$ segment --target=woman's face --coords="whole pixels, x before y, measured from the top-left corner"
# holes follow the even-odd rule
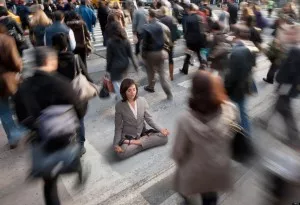
[[[136,88],[135,84],[132,85],[127,89],[126,94],[127,99],[133,101],[136,96],[136,91],[137,93]]]

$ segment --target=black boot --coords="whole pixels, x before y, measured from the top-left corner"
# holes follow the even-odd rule
[[[182,73],[186,75],[188,74],[188,70],[191,56],[187,54],[186,53],[186,57],[184,61],[183,68],[179,71]]]

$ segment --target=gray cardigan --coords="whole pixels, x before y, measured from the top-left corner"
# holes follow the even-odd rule
[[[125,135],[129,135],[135,137],[140,137],[145,127],[145,121],[146,121],[148,125],[149,125],[156,130],[160,131],[161,127],[156,124],[153,120],[151,115],[149,112],[149,106],[146,100],[142,97],[138,97],[136,101],[137,101],[137,120],[135,117],[132,111],[129,106],[127,101],[123,102],[121,101],[116,104],[115,109],[116,110],[115,115],[115,133],[113,145],[118,145],[118,144],[122,138],[123,139]]]
[[[147,19],[148,13],[143,7],[139,7],[134,13],[132,27],[133,33],[138,32],[136,33],[142,34],[143,30],[145,24],[147,24]]]

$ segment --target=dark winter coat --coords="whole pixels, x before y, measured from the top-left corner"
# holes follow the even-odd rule
[[[57,73],[47,73],[38,69],[33,76],[26,79],[21,85],[14,98],[15,102],[15,107],[17,116],[20,122],[26,126],[30,129],[35,130],[34,122],[40,115],[42,110],[52,105],[73,105],[79,119],[83,118],[86,112],[86,107],[83,105],[68,81]]]
[[[84,21],[80,20],[78,21],[72,21],[66,22],[66,24],[68,27],[72,29],[75,37],[76,43],[76,48],[86,48],[86,42],[91,40],[90,37],[90,35],[86,25]]]
[[[137,64],[134,59],[130,43],[128,40],[123,40],[115,38],[110,38],[107,44],[107,72],[109,72],[112,81],[117,81],[121,80],[124,74],[127,70],[129,65],[129,58],[131,59],[133,63],[135,68],[137,69]]]
[[[185,22],[185,31],[184,35],[186,40],[187,47],[194,47],[192,46],[198,45],[201,47],[205,47],[206,43],[206,38],[204,32],[204,25],[202,21],[202,19],[198,14],[194,13],[186,17]]]

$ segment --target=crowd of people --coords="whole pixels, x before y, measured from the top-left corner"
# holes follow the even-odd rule
[[[215,15],[207,0],[197,4],[187,1],[155,1],[148,11],[142,1],[128,2],[126,12],[118,2],[111,4],[102,0],[95,13],[88,0],[82,0],[78,3],[70,0],[66,3],[60,0],[55,3],[50,0],[43,3],[38,1],[26,3],[21,0],[7,2],[7,8],[0,5],[0,117],[11,149],[15,148],[21,138],[30,136],[33,148],[33,159],[32,176],[43,177],[45,184],[45,201],[47,205],[60,205],[57,190],[57,179],[60,174],[76,172],[79,177],[79,184],[83,184],[87,177],[79,159],[85,152],[85,132],[84,117],[87,111],[89,100],[99,94],[99,89],[88,74],[87,57],[93,50],[92,42],[95,38],[93,30],[98,18],[106,49],[106,69],[115,93],[117,102],[115,108],[115,129],[113,143],[113,150],[120,159],[128,158],[147,149],[164,145],[168,142],[169,130],[156,123],[152,118],[146,99],[138,95],[138,87],[135,81],[126,77],[131,62],[138,73],[141,60],[146,70],[148,83],[144,90],[151,93],[155,92],[155,74],[158,73],[161,85],[169,101],[173,101],[172,86],[170,81],[174,81],[174,48],[183,35],[186,45],[184,64],[180,72],[187,76],[194,54],[199,58],[199,70],[193,76],[188,110],[182,115],[178,123],[172,155],[177,167],[175,188],[183,197],[186,204],[190,203],[190,197],[200,193],[204,205],[217,204],[219,192],[228,190],[232,185],[230,178],[231,172],[231,143],[235,133],[232,129],[232,124],[239,124],[246,138],[252,138],[251,124],[248,117],[247,104],[249,96],[258,92],[253,76],[253,69],[256,65],[256,57],[261,53],[265,54],[272,64],[264,81],[271,84],[276,80],[278,98],[271,113],[278,112],[283,117],[287,132],[287,139],[283,142],[295,151],[300,149],[299,133],[290,101],[298,95],[300,83],[299,61],[300,57],[300,30],[297,21],[299,17],[294,2],[288,3],[278,12],[275,23],[271,25],[258,5],[250,2],[244,2],[240,4],[241,16],[237,4],[231,0],[222,4],[219,16]],[[31,78],[21,79],[23,50],[29,47],[25,35],[27,28],[31,44],[35,47],[36,70]],[[268,27],[274,29],[274,38],[267,48],[263,46],[262,31]],[[132,22],[135,48],[134,53],[126,31],[129,22]],[[276,193],[281,193],[282,187],[276,184],[278,180],[285,184],[284,179],[277,176],[273,179],[276,186]],[[21,20],[21,27],[9,14],[9,10],[19,15]],[[267,9],[271,18],[275,3],[270,0]],[[57,160],[67,162],[53,173]],[[283,196],[274,194],[275,200],[273,204],[277,204]],[[260,120],[262,125],[268,124],[269,116]],[[18,123],[13,120],[14,111],[17,115]],[[178,24],[182,24],[183,33],[178,28]],[[39,162],[36,156],[44,156]],[[147,130],[145,122],[152,128]],[[168,70],[164,67],[168,60]],[[218,76],[214,75],[212,71],[216,71]],[[13,110],[10,103],[14,104]]]

